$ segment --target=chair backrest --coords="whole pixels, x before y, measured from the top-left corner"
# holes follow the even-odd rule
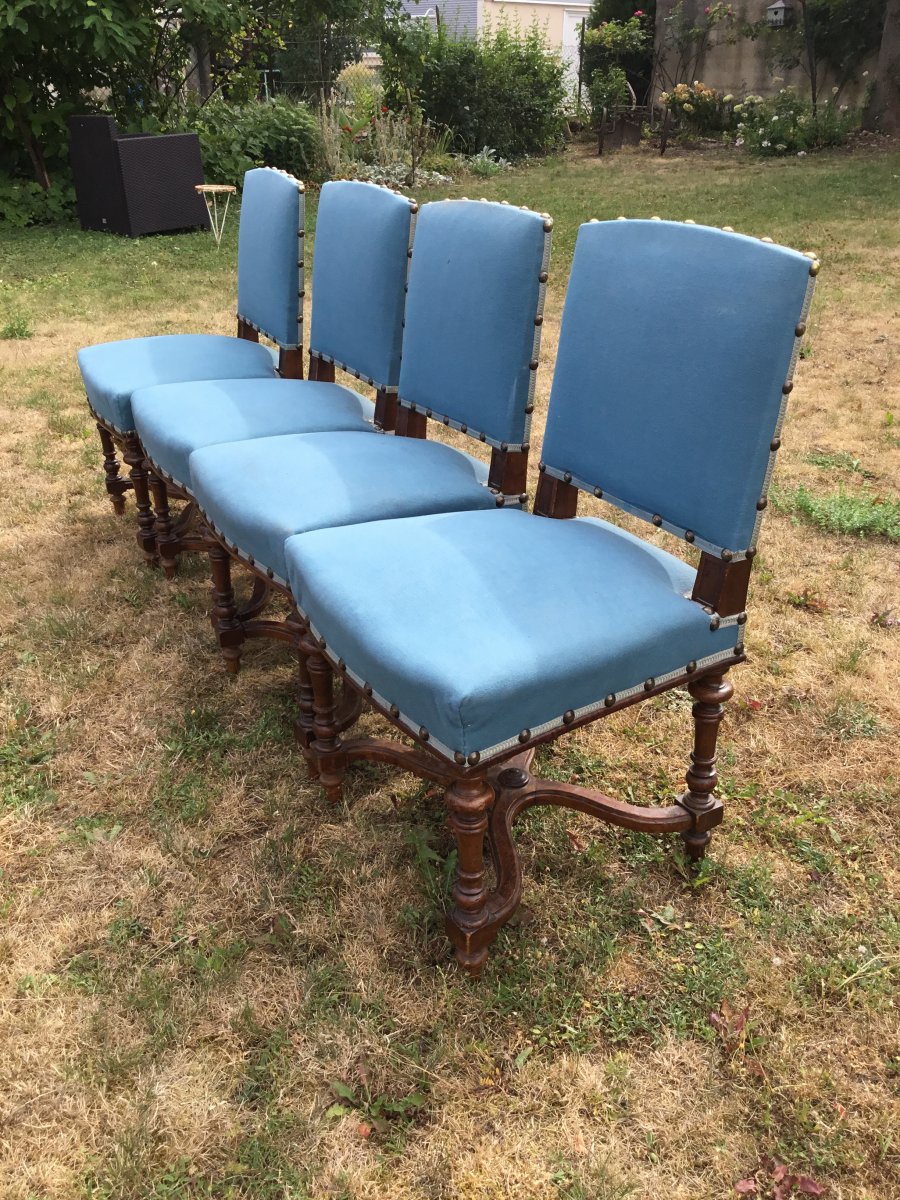
[[[239,319],[284,349],[295,349],[302,345],[304,202],[303,184],[285,172],[265,167],[248,171],[244,177],[239,229],[237,311]]]
[[[333,181],[323,185],[317,211],[312,280],[313,303],[310,336],[310,353],[358,376],[384,392],[396,393],[399,379],[407,276],[418,205],[413,201],[385,187],[362,181]]]
[[[720,558],[739,560],[754,548],[786,405],[818,265],[798,252],[732,232],[685,223],[623,219],[585,224],[579,230],[565,305],[543,449],[543,471],[683,537]]]
[[[426,204],[420,209],[410,270],[399,391],[400,406],[419,410],[498,448],[520,449],[528,441],[550,251],[550,218],[505,204],[484,201],[450,200]]]

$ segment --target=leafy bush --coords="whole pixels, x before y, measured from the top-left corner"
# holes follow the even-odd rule
[[[321,168],[323,156],[321,133],[317,119],[306,105],[279,98],[237,106],[216,97],[203,106],[187,113],[179,122],[179,128],[196,132],[199,137],[207,181],[240,184],[245,172],[254,167],[266,165],[285,170],[302,179],[316,174]]]
[[[628,103],[629,95],[626,72],[620,67],[612,67],[594,72],[589,87],[590,100],[595,125],[601,120],[603,110],[609,110]]]
[[[698,81],[691,84],[679,83],[669,92],[660,93],[660,102],[668,107],[673,116],[677,118],[682,126],[698,134],[713,134],[733,129],[736,123],[734,99],[732,95],[724,95]]]
[[[585,79],[591,81],[598,72],[607,73],[615,67],[623,70],[639,101],[643,102],[649,87],[653,53],[653,23],[639,8],[629,19],[605,21],[595,28],[590,28],[585,31],[583,69]]]
[[[738,120],[736,145],[745,145],[750,153],[762,156],[772,156],[803,153],[809,150],[844,144],[859,122],[859,113],[846,106],[838,106],[832,102],[818,106],[817,114],[813,114],[810,102],[790,89],[782,89],[775,97],[765,100],[757,96],[748,96],[742,104],[735,104],[733,110]]]
[[[67,183],[57,183],[46,192],[38,183],[29,180],[11,179],[0,176],[0,222],[15,228],[25,228],[32,225],[49,223],[69,219],[74,212],[75,196],[73,187]]]
[[[386,103],[394,109],[418,108],[431,124],[452,130],[453,149],[471,156],[487,145],[509,160],[547,152],[561,144],[564,127],[565,69],[559,56],[546,46],[542,31],[535,25],[523,34],[504,27],[480,33],[477,37],[451,37],[444,26],[434,31],[425,23],[398,22],[382,45],[383,69]]]

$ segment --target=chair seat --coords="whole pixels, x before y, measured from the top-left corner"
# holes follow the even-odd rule
[[[421,514],[496,507],[496,497],[487,487],[487,467],[470,456],[441,443],[385,435],[365,436],[354,433],[314,433],[211,446],[195,451],[189,459],[192,492],[200,506],[220,532],[260,566],[272,570],[279,580],[286,581],[284,541],[293,535],[314,530]]]
[[[132,394],[138,389],[151,386],[214,379],[249,378],[273,378],[276,373],[272,356],[264,345],[232,336],[176,334],[123,340],[84,347],[77,354],[88,399],[94,411],[111,426],[124,433],[134,430],[131,402]]]
[[[484,758],[518,743],[518,733],[563,727],[563,714],[603,708],[605,697],[643,690],[645,681],[682,673],[692,660],[702,667],[732,654],[742,630],[732,622],[712,631],[710,614],[689,598],[696,572],[680,560],[603,521],[592,519],[553,520],[514,510],[434,515],[309,533],[289,538],[284,551],[294,598],[334,657],[341,657],[357,680],[370,686],[385,706],[396,705],[409,727],[428,729],[431,747],[448,756],[476,751]]]
[[[267,379],[237,379],[212,381],[187,386],[178,384],[141,389],[131,398],[135,427],[148,457],[183,486],[190,488],[189,457],[194,450],[207,446],[271,436],[333,431],[374,432],[374,404],[351,389],[333,383],[305,380]]]

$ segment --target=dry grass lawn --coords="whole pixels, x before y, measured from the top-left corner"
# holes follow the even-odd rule
[[[900,1198],[898,814],[900,591],[900,153],[892,149],[755,164],[728,154],[660,159],[629,152],[602,162],[577,155],[457,189],[527,203],[556,217],[554,269],[541,383],[544,404],[575,227],[588,216],[688,216],[817,250],[824,262],[752,590],[749,652],[723,732],[721,774],[728,815],[699,876],[690,876],[673,845],[600,827],[572,814],[533,813],[521,825],[526,908],[501,937],[482,983],[470,985],[452,965],[442,930],[449,843],[437,792],[386,768],[353,769],[345,808],[328,812],[291,741],[292,663],[279,647],[250,646],[238,679],[224,677],[206,619],[206,566],[194,560],[172,584],[141,567],[129,519],[115,519],[102,487],[98,443],[83,402],[74,355],[82,343],[161,331],[232,330],[235,225],[219,251],[202,235],[125,242],[63,227],[0,235],[0,552],[0,679],[0,1196],[12,1200],[218,1198],[349,1200],[719,1200],[756,1172],[761,1196],[774,1159],[847,1200]],[[560,742],[543,754],[542,769],[641,801],[665,798],[680,787],[688,750],[689,702],[673,692]]]

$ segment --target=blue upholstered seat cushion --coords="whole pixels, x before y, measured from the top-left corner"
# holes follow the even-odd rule
[[[696,572],[681,561],[610,524],[595,519],[551,520],[512,509],[437,515],[314,532],[290,538],[284,549],[294,598],[330,651],[387,704],[395,704],[412,730],[425,726],[435,747],[446,753],[488,753],[515,742],[520,731],[561,725],[564,712],[602,706],[606,696],[643,688],[645,680],[683,672],[688,662],[728,656],[741,631],[734,623],[711,631],[709,614],[689,597]]]
[[[156,385],[214,379],[249,378],[274,378],[275,369],[271,355],[263,345],[231,336],[175,334],[123,340],[86,347],[78,351],[78,360],[89,402],[99,416],[121,432],[131,432],[134,428],[130,397],[137,389]]]
[[[132,397],[133,418],[141,443],[150,459],[183,486],[190,487],[189,458],[193,450],[212,445],[278,435],[334,431],[376,432],[373,425],[374,409],[372,402],[350,389],[337,384],[316,381],[279,379],[247,380],[212,381],[187,385],[167,385],[138,390]]]
[[[311,530],[444,511],[495,508],[496,498],[486,486],[487,468],[477,460],[442,443],[383,435],[363,436],[352,432],[284,436],[209,447],[195,451],[190,457],[191,489],[201,508],[228,541],[285,580],[284,541],[292,535]]]

